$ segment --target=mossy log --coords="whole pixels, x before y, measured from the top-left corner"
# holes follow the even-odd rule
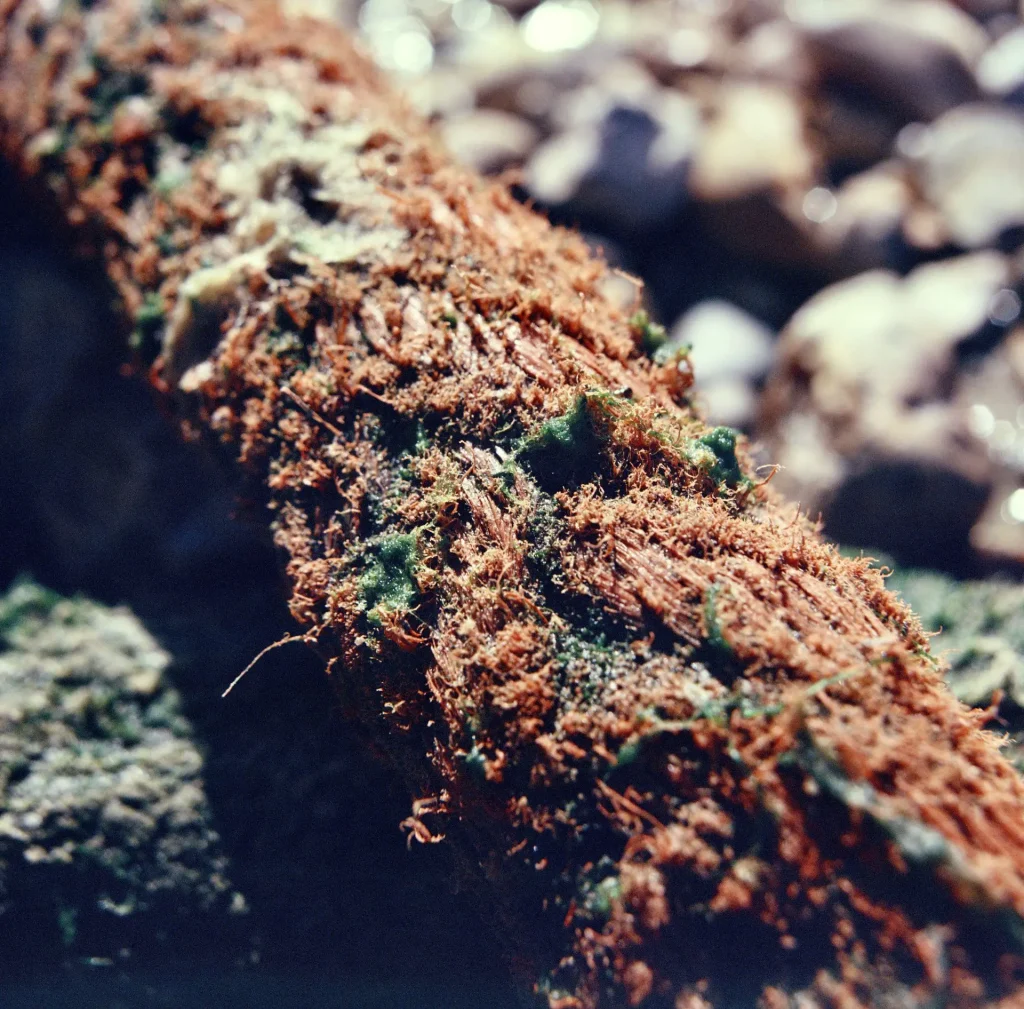
[[[502,932],[517,972],[552,1007],[957,1005],[1024,1001],[1024,787],[979,714],[952,699],[920,626],[867,561],[842,557],[756,478],[731,431],[706,429],[689,404],[686,359],[654,361],[644,351],[651,327],[605,297],[608,270],[578,239],[513,202],[506,190],[456,167],[339,31],[242,0],[1,0],[0,114],[4,155],[67,216],[79,247],[102,259],[130,320],[135,359],[192,432],[203,432],[234,458],[266,512],[287,564],[293,615],[323,656],[343,703],[403,773],[415,798],[405,826],[412,841],[448,840]]]

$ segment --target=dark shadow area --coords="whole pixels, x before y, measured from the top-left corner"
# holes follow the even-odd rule
[[[269,653],[223,701],[222,690],[262,648],[293,630],[273,549],[256,521],[232,520],[236,497],[216,463],[200,446],[183,444],[142,383],[121,375],[120,330],[109,307],[110,293],[58,249],[43,245],[13,196],[0,204],[0,457],[0,586],[24,572],[56,591],[129,606],[173,657],[172,677],[204,757],[203,782],[229,862],[232,885],[244,896],[249,911],[228,922],[170,920],[155,947],[113,961],[68,954],[52,921],[47,934],[25,909],[32,897],[0,890],[0,999],[4,1007],[115,1006],[293,1006],[402,1007],[513,1006],[514,996],[495,937],[483,923],[488,912],[454,890],[454,873],[445,846],[408,848],[397,824],[408,814],[410,797],[343,720],[320,661],[301,643]],[[0,178],[3,193],[14,193],[10,178]]]

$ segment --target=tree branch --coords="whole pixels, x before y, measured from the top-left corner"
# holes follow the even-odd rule
[[[801,991],[808,1004],[978,1004],[1020,995],[1024,924],[1024,788],[981,721],[950,696],[919,624],[866,561],[840,557],[807,521],[755,482],[732,432],[707,429],[688,406],[686,358],[653,363],[643,352],[644,320],[628,320],[603,293],[609,272],[581,243],[454,164],[343,36],[325,24],[287,19],[266,3],[112,0],[86,4],[1,0],[0,141],[8,158],[53,194],[84,250],[102,258],[130,320],[135,359],[191,428],[219,441],[260,491],[292,584],[291,611],[324,656],[341,698],[400,768],[417,800],[404,827],[421,842],[444,834],[485,889],[519,972],[555,1007],[786,1004]]]

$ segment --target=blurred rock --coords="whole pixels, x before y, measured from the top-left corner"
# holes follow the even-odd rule
[[[983,22],[996,18],[1014,14],[1017,10],[1019,0],[951,0],[955,5],[976,19]]]
[[[948,668],[946,677],[954,693],[968,705],[987,708],[997,690],[1006,694],[1001,713],[1010,719],[1015,731],[1024,727],[1024,587],[1001,580],[959,582],[934,572],[897,570],[888,580],[889,587],[898,591],[915,610],[926,630],[939,633],[932,643],[932,652],[943,659]]]
[[[846,180],[837,190],[829,204],[826,189],[815,203],[809,205],[810,193],[805,199],[804,214],[813,218],[818,225],[816,240],[829,255],[836,273],[849,275],[875,268],[898,268],[906,257],[903,225],[912,203],[913,193],[905,166],[895,161],[881,163]]]
[[[697,400],[700,410],[709,424],[716,425],[723,425],[743,431],[749,431],[756,417],[757,398],[751,383],[738,378],[725,377],[697,387]]]
[[[992,47],[988,49],[979,62],[977,73],[978,81],[986,95],[1017,105],[1024,104],[1024,28],[1017,27],[999,38]]]
[[[589,74],[587,61],[575,54],[550,65],[525,64],[510,68],[499,68],[481,75],[476,92],[477,104],[483,108],[495,109],[528,119],[544,133],[549,133],[554,128],[550,118],[552,108],[557,106],[562,96],[586,84]]]
[[[672,329],[666,349],[690,347],[689,359],[694,370],[699,402],[707,421],[749,431],[754,420],[756,408],[755,384],[763,378],[773,361],[773,333],[767,326],[730,302],[715,299],[702,302],[694,306],[681,317]]]
[[[904,279],[885,271],[869,272],[822,290],[797,312],[780,336],[778,363],[766,386],[760,432],[769,446],[769,456],[783,466],[775,484],[814,514],[822,511],[828,532],[845,542],[884,547],[904,561],[963,563],[970,553],[968,536],[992,489],[996,470],[965,426],[962,413],[951,402],[965,355],[986,353],[999,344],[1006,329],[991,322],[993,300],[1018,281],[1013,267],[998,253],[986,252],[921,266]]]
[[[416,81],[415,86],[406,89],[406,97],[419,114],[428,119],[462,116],[472,111],[476,105],[477,94],[472,82],[464,73],[449,67],[440,67],[434,72]]]
[[[1001,290],[993,299],[989,315],[999,323],[989,328],[989,344],[998,341],[987,353],[973,355],[963,362],[953,402],[979,449],[996,472],[996,484],[987,506],[971,531],[971,545],[979,555],[1000,566],[1024,567],[1024,452],[1024,327],[1020,326],[1021,298],[1019,288]],[[1001,330],[1008,330],[1000,340]]]
[[[442,126],[441,135],[448,148],[461,162],[485,174],[496,174],[509,167],[523,163],[536,143],[538,135],[537,129],[524,119],[496,110],[479,109],[459,116],[449,117]]]
[[[1015,479],[1002,479],[990,496],[988,505],[971,530],[970,542],[976,553],[997,570],[1005,569],[1020,571],[1024,566],[1024,494],[1021,490],[1019,467],[1014,467],[1019,470]]]
[[[732,53],[730,64],[730,71],[741,78],[749,78],[807,90],[814,82],[815,69],[803,37],[790,20],[779,18],[758,24],[738,41]]]
[[[950,112],[935,123],[928,132],[917,170],[924,195],[941,217],[948,241],[966,249],[980,248],[1013,237],[1009,234],[1024,227],[1024,116],[1010,109],[984,105],[968,105]]]
[[[599,227],[613,235],[622,232],[631,233],[668,224],[681,210],[687,199],[686,180],[697,137],[699,121],[695,105],[680,95],[659,94],[646,105],[612,104],[597,122],[578,125],[542,144],[535,152],[527,168],[527,189],[537,201],[591,227]]]
[[[708,300],[695,305],[672,328],[668,346],[690,346],[689,358],[699,386],[709,385],[724,379],[737,379],[750,382],[762,379],[773,362],[773,333],[768,327],[747,313],[726,301]]]
[[[669,85],[686,80],[687,76],[694,73],[720,74],[729,67],[731,42],[726,26],[713,13],[696,6],[688,7],[677,6],[671,13],[663,8],[663,18],[649,22],[645,31],[631,33],[631,51],[661,83]]]
[[[6,294],[0,301],[0,459],[5,477],[0,483],[0,514],[9,533],[7,550],[0,552],[0,578],[10,578],[23,566],[54,575],[61,585],[90,583],[94,592],[116,596],[165,581],[168,576],[218,582],[244,566],[269,569],[270,549],[258,534],[230,518],[234,498],[214,458],[184,448],[168,419],[159,415],[145,386],[120,378],[119,324],[107,315],[104,289],[73,278],[42,252],[0,247],[0,279]],[[189,498],[197,486],[206,486],[206,496]]]
[[[734,200],[755,193],[776,193],[793,188],[808,188],[816,175],[816,160],[805,132],[804,117],[799,97],[787,88],[741,83],[727,83],[718,91],[709,121],[700,139],[691,176],[691,187],[695,198],[711,202]]]
[[[586,80],[558,97],[550,106],[549,115],[552,128],[560,132],[590,126],[599,126],[615,108],[633,108],[646,110],[671,124],[671,110],[658,110],[657,106],[666,96],[671,95],[670,101],[681,98],[661,88],[652,75],[639,63],[631,59],[608,59],[589,67]]]
[[[827,88],[854,90],[900,121],[929,120],[977,96],[973,68],[988,44],[985,32],[971,17],[942,0],[795,0],[786,7],[794,22],[804,31],[811,56]]]
[[[859,171],[887,157],[898,133],[902,117],[894,115],[886,104],[867,100],[861,92],[825,89],[818,94],[810,122],[815,137],[821,146],[823,157],[840,177],[852,171]]]
[[[721,243],[730,254],[753,258],[794,270],[818,270],[821,260],[799,206],[805,194],[814,187],[820,166],[806,128],[803,102],[796,92],[774,85],[728,82],[717,88],[690,175],[690,190],[699,204],[700,220],[716,243]]]

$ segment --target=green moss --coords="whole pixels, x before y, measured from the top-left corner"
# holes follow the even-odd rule
[[[529,470],[544,490],[551,491],[584,482],[595,473],[599,466],[601,442],[591,416],[587,395],[580,394],[569,411],[544,423],[536,434],[523,438],[514,452],[515,460]]]
[[[752,486],[752,482],[743,472],[738,459],[736,449],[738,435],[736,431],[729,427],[719,426],[699,437],[691,440],[687,445],[685,451],[686,456],[691,463],[704,472],[717,484],[731,489]]]
[[[421,455],[429,449],[432,443],[431,436],[426,427],[421,420],[417,420],[415,425],[413,447],[411,454],[416,456]]]
[[[741,718],[749,719],[761,717],[772,718],[785,711],[785,706],[779,702],[764,704],[759,699],[740,692],[733,692],[727,696],[709,701],[696,710],[692,716],[684,720],[664,720],[657,712],[647,712],[644,721],[650,725],[626,742],[617,752],[615,765],[606,773],[605,777],[613,777],[617,771],[629,766],[650,752],[657,743],[691,730],[701,722],[707,722],[722,728],[728,727],[732,713],[737,711]]]
[[[986,888],[979,886],[977,876],[960,849],[927,823],[897,811],[867,782],[850,778],[829,748],[819,742],[805,726],[794,752],[795,763],[817,786],[821,794],[846,808],[852,820],[870,841],[883,840],[896,851],[902,859],[901,880],[911,894],[935,916],[967,912],[971,915],[972,926],[982,934],[987,932],[993,941],[1017,951],[1024,950],[1024,920],[1012,907],[994,900]]]
[[[648,313],[644,310],[640,310],[633,315],[630,320],[631,328],[640,341],[643,349],[648,355],[652,356],[668,342],[668,334],[663,326],[651,320]]]
[[[279,358],[292,357],[306,357],[306,348],[299,334],[292,330],[273,327],[268,333],[266,339],[266,347],[268,352]]]
[[[153,188],[166,199],[177,189],[191,179],[191,171],[186,163],[177,161],[173,162],[169,161],[162,164],[153,184]]]
[[[972,705],[988,706],[995,690],[1002,689],[1011,705],[1004,704],[1003,718],[1009,718],[1009,728],[1017,731],[1024,722],[1024,610],[1024,588],[1007,580],[959,581],[939,573],[898,569],[887,579],[887,586],[897,591],[916,612],[926,630],[939,633],[930,643],[931,651],[948,666],[947,679],[954,693],[962,700]]]
[[[381,626],[381,606],[386,610],[408,610],[417,602],[418,588],[415,578],[415,571],[419,558],[416,534],[412,533],[381,536],[369,546],[371,561],[358,583],[359,598],[365,610],[368,623],[377,627]]]

